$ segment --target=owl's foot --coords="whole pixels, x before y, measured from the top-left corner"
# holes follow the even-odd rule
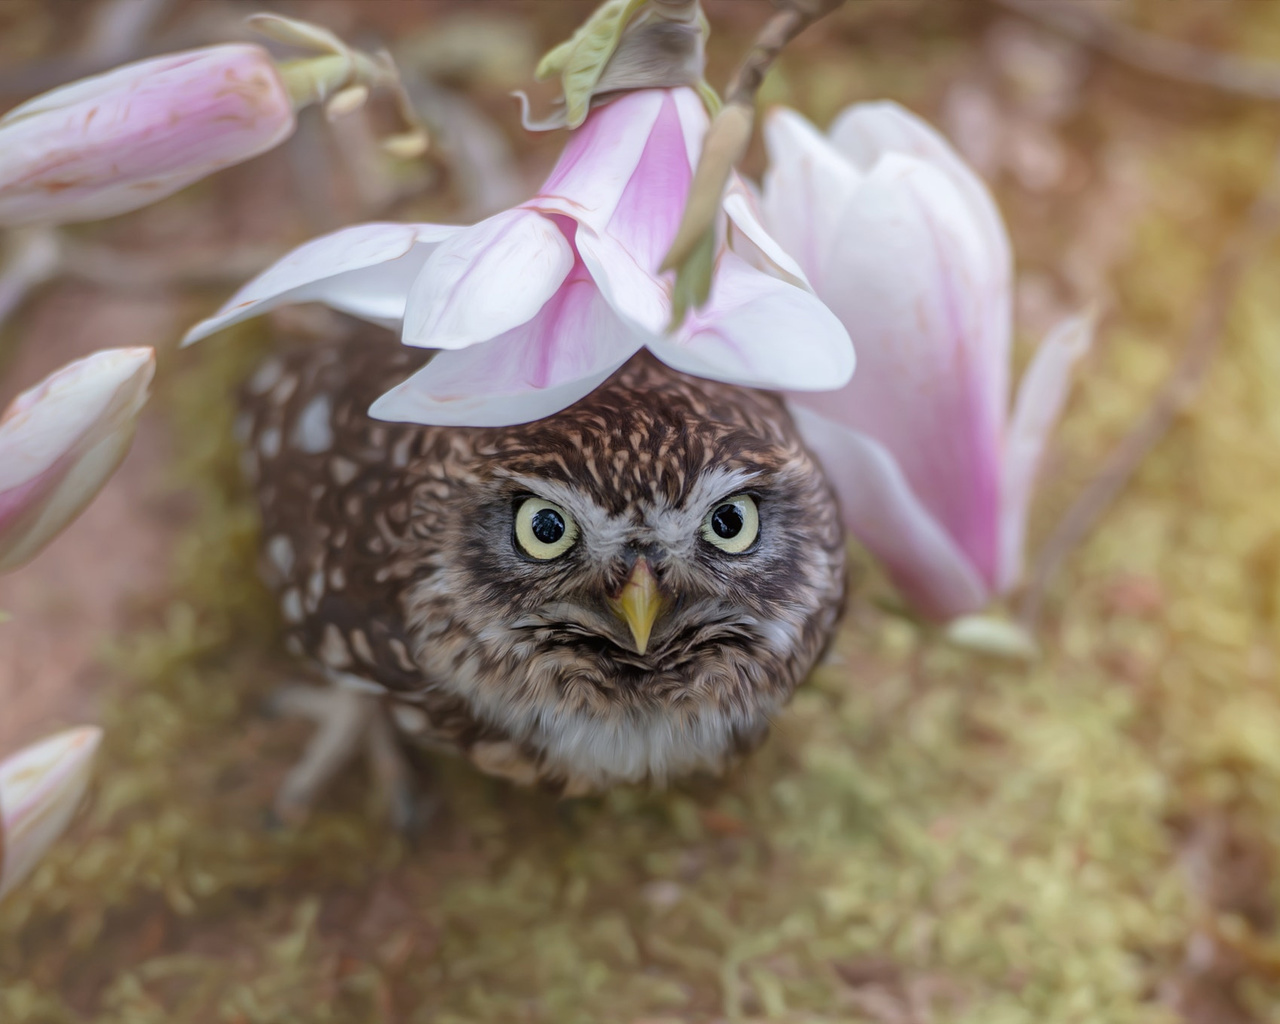
[[[431,808],[419,799],[413,771],[398,740],[385,702],[381,697],[336,686],[293,685],[278,689],[267,701],[267,712],[281,717],[306,718],[318,726],[307,747],[278,790],[273,809],[277,820],[289,825],[301,824],[334,778],[363,750],[373,775],[375,792],[395,829],[410,837],[419,834],[430,816]]]

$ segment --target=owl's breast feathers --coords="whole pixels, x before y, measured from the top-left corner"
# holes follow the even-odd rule
[[[800,445],[782,405],[772,396],[686,378],[642,354],[601,388],[569,410],[533,424],[489,429],[429,427],[373,421],[365,413],[372,401],[426,363],[427,354],[398,345],[388,333],[366,330],[344,343],[302,345],[271,357],[246,383],[236,424],[246,475],[256,490],[262,517],[261,572],[278,598],[289,650],[319,662],[329,675],[383,687],[412,709],[401,716],[424,742],[459,748],[485,771],[575,791],[702,768],[716,769],[760,739],[771,716],[808,672],[830,638],[843,595],[843,541],[831,492]],[[493,489],[528,478],[588,494],[607,532],[645,508],[680,508],[721,466],[728,451],[738,475],[785,480],[808,508],[779,515],[804,537],[804,559],[778,562],[749,589],[735,578],[683,583],[689,608],[719,601],[715,588],[728,591],[737,621],[673,624],[653,657],[669,666],[646,694],[632,656],[591,635],[593,622],[544,623],[521,605],[560,606],[573,581],[553,578],[510,551],[510,528],[481,529],[494,510]],[[678,652],[719,630],[725,656]]]

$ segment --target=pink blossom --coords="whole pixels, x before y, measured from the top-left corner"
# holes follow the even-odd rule
[[[630,92],[599,108],[576,130],[543,188],[530,200],[470,227],[381,224],[358,225],[307,243],[243,288],[216,314],[188,332],[187,343],[282,303],[315,300],[380,323],[400,326],[405,344],[442,350],[422,370],[373,404],[372,415],[391,420],[478,426],[524,422],[552,414],[589,393],[643,347],[682,371],[750,386],[795,389],[836,387],[848,380],[855,362],[847,331],[798,278],[798,271],[755,220],[748,204],[728,202],[725,209],[740,231],[719,246],[710,302],[669,333],[672,275],[657,272],[679,222],[707,123],[706,111],[692,89]]]
[[[0,225],[83,221],[113,216],[148,205],[216,171],[269,150],[293,132],[296,122],[288,90],[266,51],[252,44],[218,45],[141,61],[46,92],[0,117]]]
[[[0,571],[10,570],[31,558],[87,505],[126,454],[154,372],[154,351],[148,347],[104,350],[64,367],[16,398],[0,418]]]
[[[81,727],[55,735],[0,760],[0,898],[4,897],[31,872],[49,847],[65,829],[81,800],[89,779],[91,761],[101,738],[101,730],[94,727]]]
[[[1066,396],[1072,365],[1089,344],[1089,323],[1078,318],[1059,327],[1044,341],[1022,383],[1012,420],[1008,419],[1012,264],[1008,239],[996,206],[983,184],[934,130],[895,104],[857,104],[840,115],[826,137],[793,111],[776,110],[765,127],[771,165],[764,184],[764,224],[801,267],[811,287],[847,326],[859,355],[859,373],[839,391],[791,396],[798,420],[838,488],[847,525],[880,560],[901,591],[925,614],[942,619],[977,610],[1014,585],[1020,575],[1027,509],[1041,452]]]

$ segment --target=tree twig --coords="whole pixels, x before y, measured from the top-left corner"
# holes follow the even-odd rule
[[[1079,545],[1127,486],[1137,469],[1195,399],[1219,349],[1234,301],[1244,276],[1265,246],[1280,232],[1280,152],[1271,176],[1226,244],[1193,320],[1181,357],[1144,414],[1113,450],[1101,469],[1065,513],[1038,554],[1018,609],[1018,617],[1023,626],[1033,633],[1040,618],[1046,590],[1066,557]]]
[[[996,5],[1058,32],[1146,73],[1171,80],[1204,86],[1229,94],[1265,101],[1280,101],[1280,67],[1273,61],[1256,60],[1210,51],[1175,40],[1159,37],[1116,21],[1081,10],[1078,3],[1060,0],[990,0]]]
[[[734,76],[726,91],[725,102],[753,105],[765,76],[785,46],[801,32],[815,22],[840,7],[845,0],[777,0],[779,10],[762,29]]]

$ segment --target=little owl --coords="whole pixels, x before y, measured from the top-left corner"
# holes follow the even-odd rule
[[[276,706],[321,723],[310,748],[280,790],[278,811],[297,815],[361,742],[406,815],[398,741],[406,735],[420,745],[459,751],[483,771],[575,796],[622,783],[655,782],[697,771],[718,772],[761,741],[772,719],[811,669],[833,633],[844,590],[844,544],[834,496],[776,396],[680,374],[641,352],[589,396],[555,416],[502,428],[435,427],[374,421],[365,414],[372,401],[424,363],[426,355],[367,327],[345,341],[300,347],[267,360],[247,384],[237,430],[263,515],[263,576],[278,598],[290,650],[315,662],[334,685],[329,691],[298,687],[282,690]]]

